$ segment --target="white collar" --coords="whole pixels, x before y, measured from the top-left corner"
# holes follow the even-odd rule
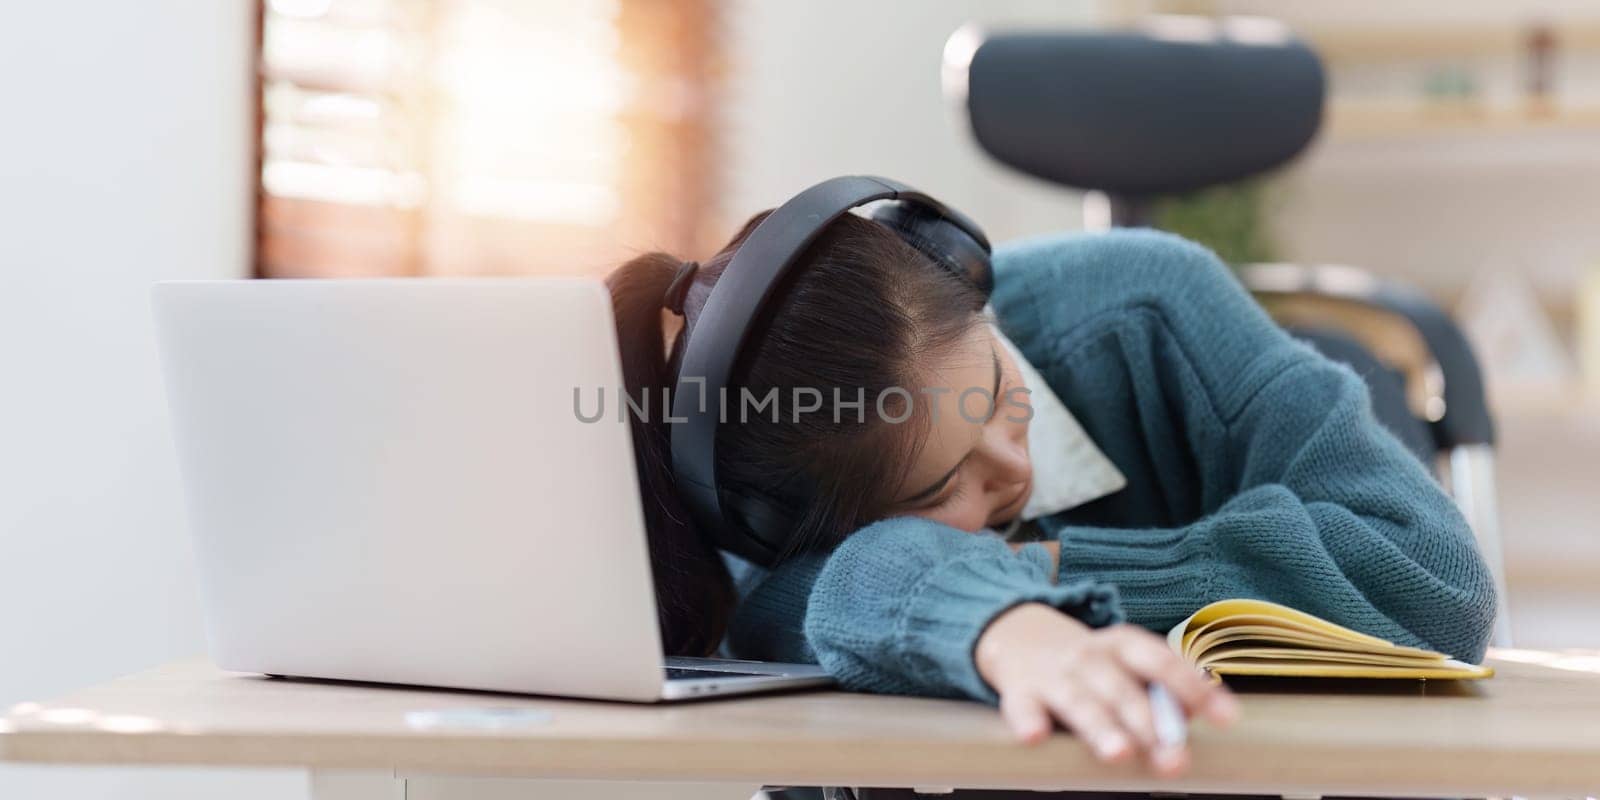
[[[1016,363],[1028,390],[1032,413],[1028,434],[1029,449],[1033,468],[1033,488],[1018,519],[1028,521],[1070,509],[1120,490],[1126,485],[1126,478],[1085,433],[1082,427],[1034,367],[1024,358],[1019,349],[992,324],[996,337],[1006,348]]]

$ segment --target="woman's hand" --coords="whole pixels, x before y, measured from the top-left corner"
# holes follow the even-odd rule
[[[976,665],[981,676],[999,693],[1001,713],[1020,740],[1033,744],[1048,736],[1054,719],[1081,736],[1103,762],[1116,762],[1138,749],[1146,753],[1154,770],[1163,775],[1176,775],[1188,766],[1188,748],[1160,746],[1146,687],[1149,682],[1162,683],[1190,716],[1203,716],[1216,725],[1229,726],[1240,713],[1237,702],[1225,687],[1210,682],[1197,670],[1183,661],[1161,638],[1141,628],[1128,624],[1093,629],[1051,606],[1027,602],[1002,613],[985,628],[975,647]]]

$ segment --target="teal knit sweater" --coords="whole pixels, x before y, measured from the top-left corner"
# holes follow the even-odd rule
[[[1214,255],[1175,236],[1146,231],[1042,237],[1001,248],[995,255],[996,285],[993,302],[1002,329],[1057,392],[1093,440],[1129,479],[1122,491],[1040,521],[1040,529],[1060,543],[1059,571],[1051,575],[1049,553],[1034,544],[1015,552],[996,536],[967,533],[921,518],[899,517],[868,525],[831,551],[802,554],[749,581],[726,644],[735,656],[820,663],[847,689],[998,700],[975,670],[972,648],[987,622],[1019,602],[1044,601],[1095,626],[1126,620],[1162,633],[1207,602],[1240,596],[1273,600],[1397,643],[1432,648],[1475,663],[1482,660],[1495,613],[1494,586],[1462,516],[1419,461],[1373,419],[1362,379],[1288,336],[1267,317]]]

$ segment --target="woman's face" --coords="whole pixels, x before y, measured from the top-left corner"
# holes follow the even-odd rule
[[[1019,390],[1024,386],[1018,367],[987,324],[976,325],[930,370],[928,383],[914,398],[919,413],[929,413],[929,436],[914,449],[912,467],[895,494],[890,516],[921,516],[970,532],[1003,525],[1019,515],[1032,489],[1032,472],[1027,437],[1029,411],[1027,394]],[[984,396],[995,400],[991,410]],[[965,404],[957,408],[965,392]]]

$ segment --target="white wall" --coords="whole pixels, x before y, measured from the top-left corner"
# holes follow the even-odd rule
[[[0,258],[0,641],[0,706],[51,695],[203,650],[179,490],[155,359],[147,297],[149,283],[165,277],[238,277],[247,269],[250,3],[207,0],[67,0],[7,7],[0,33]],[[0,766],[0,797],[127,798],[304,798],[304,776],[296,772],[225,772],[44,768]]]
[[[1596,207],[1600,207],[1600,152],[1594,132],[1554,130],[1487,136],[1442,133],[1359,141],[1320,142],[1272,191],[1278,212],[1274,229],[1289,260],[1352,263],[1453,297],[1480,271],[1521,273],[1547,300],[1566,300],[1586,270],[1600,264],[1600,227],[1594,224]]]
[[[940,67],[945,39],[962,24],[972,20],[993,29],[1086,24],[1095,12],[1095,0],[921,0],[914,2],[730,0],[724,18],[727,58],[723,145],[729,151],[722,177],[721,214],[728,232],[754,212],[776,205],[807,185],[840,174],[863,172],[896,178],[929,192],[974,217],[996,242],[1024,234],[1081,226],[1080,195],[1017,173],[988,159],[971,139],[964,118],[953,111],[940,90]]]

